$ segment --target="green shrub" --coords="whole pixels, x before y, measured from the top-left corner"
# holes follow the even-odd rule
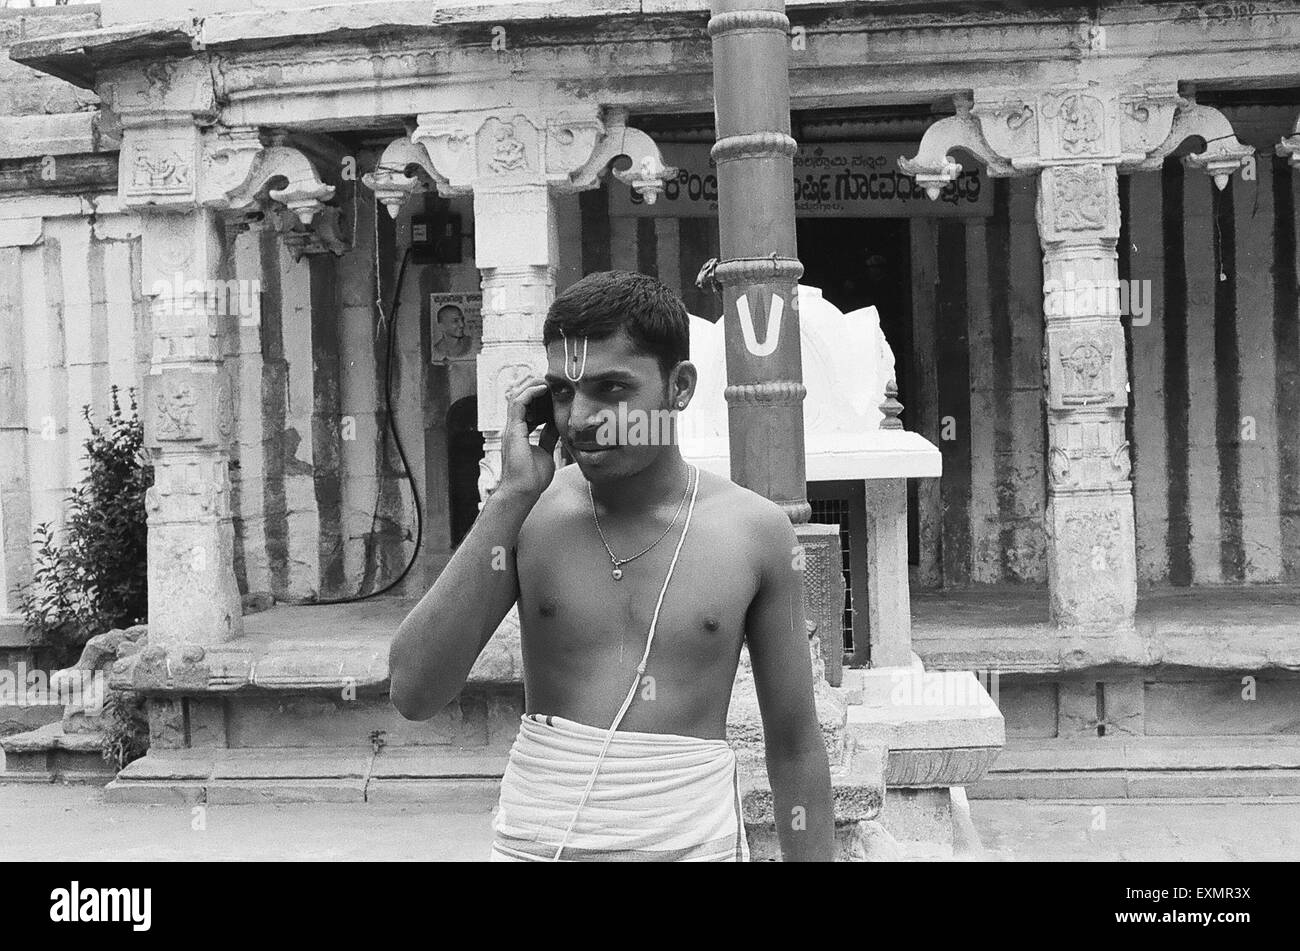
[[[34,534],[36,549],[32,582],[19,599],[26,627],[65,656],[74,656],[90,637],[110,629],[144,622],[147,618],[147,540],[145,492],[152,483],[153,471],[143,452],[143,427],[138,417],[134,390],[130,391],[130,414],[123,414],[116,387],[112,388],[112,410],[101,427],[92,420],[89,405],[82,409],[90,431],[84,443],[87,470],[83,482],[68,496],[63,540],[58,542],[49,523],[38,524]]]

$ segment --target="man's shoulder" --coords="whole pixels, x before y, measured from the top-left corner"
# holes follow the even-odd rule
[[[700,475],[701,493],[707,492],[716,509],[746,528],[751,533],[757,533],[767,536],[778,533],[782,538],[791,527],[788,518],[779,505],[763,496],[718,474],[701,470]]]
[[[569,470],[578,470],[576,465],[562,467],[557,470],[550,484],[538,499],[530,513],[528,522],[537,523],[551,523],[571,517],[577,509],[580,502],[586,504],[586,495],[582,490],[584,482],[580,476]]]

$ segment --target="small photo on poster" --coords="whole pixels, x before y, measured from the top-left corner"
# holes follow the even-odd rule
[[[429,313],[431,336],[431,362],[437,364],[474,359],[481,348],[481,293],[431,293]]]

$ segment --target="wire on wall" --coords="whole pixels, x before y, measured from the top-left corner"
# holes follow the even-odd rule
[[[381,330],[387,330],[384,382],[384,408],[390,433],[403,468],[404,477],[409,485],[415,514],[415,544],[409,559],[398,576],[387,584],[370,592],[342,598],[289,602],[284,603],[299,605],[331,605],[353,603],[377,597],[397,587],[409,573],[419,556],[423,539],[423,517],[419,491],[397,426],[392,397],[392,372],[402,288],[411,250],[409,243],[402,256],[395,283],[391,304],[386,314],[383,306],[379,252],[379,202],[375,201],[375,256],[376,308],[379,314],[376,337]],[[372,528],[378,517],[379,498],[377,489],[375,512],[372,518]]]

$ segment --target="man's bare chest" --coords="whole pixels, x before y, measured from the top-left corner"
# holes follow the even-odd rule
[[[745,616],[757,588],[757,578],[743,545],[703,520],[693,522],[675,566],[671,564],[679,535],[673,531],[647,554],[621,565],[621,577],[615,580],[609,556],[594,531],[583,531],[584,526],[569,526],[546,539],[522,540],[518,555],[521,618],[526,639],[561,654],[598,652],[610,645],[643,644],[658,607],[655,644],[681,661],[707,663],[733,655],[744,635]],[[615,551],[620,557],[636,553]]]

